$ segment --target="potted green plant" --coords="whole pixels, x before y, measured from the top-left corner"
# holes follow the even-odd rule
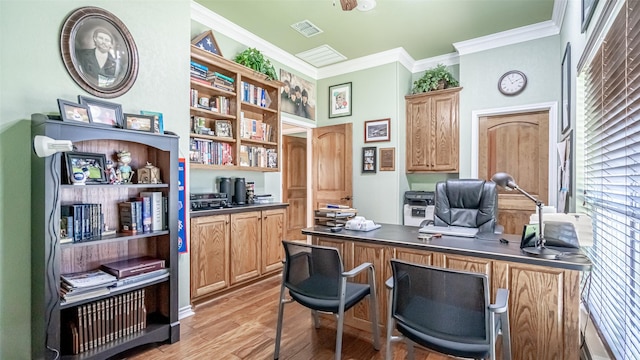
[[[447,69],[445,65],[439,64],[434,68],[428,69],[423,76],[414,82],[412,92],[414,94],[436,90],[439,90],[451,87],[455,87],[459,86],[459,83]]]
[[[254,48],[248,48],[237,55],[234,60],[235,62],[250,68],[256,71],[266,75],[268,80],[277,80],[277,75],[274,67],[271,63],[269,59],[266,59],[260,51]]]

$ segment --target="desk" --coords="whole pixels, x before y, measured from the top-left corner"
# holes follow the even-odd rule
[[[327,227],[319,226],[303,229],[301,233],[312,236],[313,244],[337,247],[342,255],[347,270],[363,262],[372,262],[376,270],[376,283],[381,323],[386,320],[387,302],[384,281],[392,275],[389,260],[395,258],[413,262],[488,274],[493,302],[497,288],[510,289],[509,306],[513,359],[579,359],[579,300],[580,272],[591,270],[591,263],[587,258],[569,257],[563,260],[540,259],[523,254],[519,247],[520,235],[504,235],[509,244],[493,241],[447,236],[426,241],[417,239],[419,227],[383,224],[381,228],[368,232],[344,230],[333,234]],[[364,302],[345,315],[345,324],[367,331],[371,328],[368,322],[368,303]],[[364,276],[354,281],[363,282],[367,281]]]

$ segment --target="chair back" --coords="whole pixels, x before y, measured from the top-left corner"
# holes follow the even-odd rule
[[[473,344],[490,344],[489,302],[488,279],[486,275],[482,274],[418,265],[393,259],[391,263],[393,274],[393,284],[392,315],[397,322],[398,326],[405,326],[428,336],[458,343]]]
[[[340,296],[340,285],[341,275],[344,272],[342,260],[339,253],[336,248],[312,245],[295,242],[282,241],[285,251],[285,262],[283,271],[284,283],[289,290],[311,298],[337,300]]]
[[[439,226],[456,226],[477,228],[482,232],[494,232],[497,221],[498,213],[498,194],[495,182],[478,179],[451,179],[436,183],[434,218],[434,225]]]

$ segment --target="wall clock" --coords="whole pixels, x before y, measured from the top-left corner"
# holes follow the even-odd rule
[[[512,70],[507,72],[501,76],[498,82],[498,88],[501,93],[508,96],[512,96],[516,95],[520,93],[525,89],[527,82],[527,77],[522,71]]]

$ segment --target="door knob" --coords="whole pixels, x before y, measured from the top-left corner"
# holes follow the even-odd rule
[[[345,197],[341,198],[341,200],[346,200],[348,201],[352,199],[353,198],[349,195],[348,195]]]

